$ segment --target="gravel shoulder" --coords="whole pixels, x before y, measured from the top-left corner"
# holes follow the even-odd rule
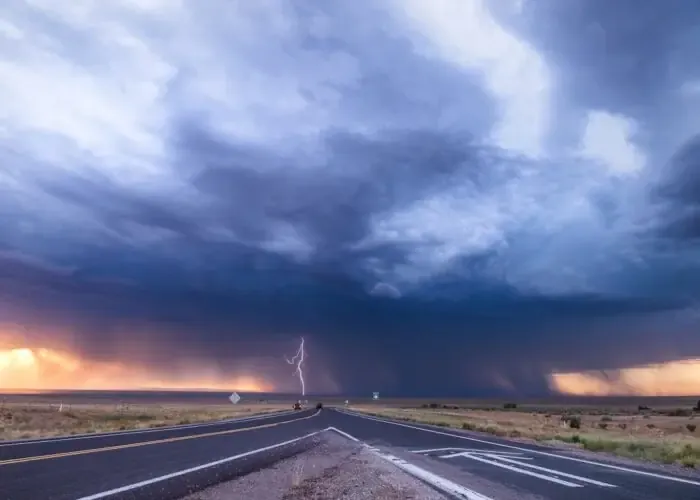
[[[356,500],[448,500],[444,496],[357,444],[331,433],[324,433],[317,446],[310,450],[261,470],[184,497],[182,500],[230,500],[234,499],[259,500],[335,500],[339,499]]]

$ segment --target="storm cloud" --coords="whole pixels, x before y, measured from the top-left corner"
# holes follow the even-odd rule
[[[607,370],[700,357],[697,306],[700,284],[700,62],[699,7],[691,0],[668,2],[513,2],[384,0],[370,6],[349,2],[213,2],[193,7],[183,2],[119,0],[63,4],[34,0],[2,6],[0,33],[0,321],[22,331],[18,345],[59,345],[87,359],[113,361],[127,358],[173,370],[189,359],[232,375],[259,376],[280,391],[296,390],[295,381],[283,358],[304,335],[308,352],[308,390],[317,392],[480,395],[548,393],[550,373]]]

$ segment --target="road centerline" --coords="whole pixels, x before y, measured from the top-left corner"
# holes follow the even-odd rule
[[[312,418],[318,416],[322,410],[318,410],[317,412],[311,415],[281,422],[276,422],[254,426],[207,433],[173,437],[149,441],[144,441],[133,443],[81,450],[59,453],[18,458],[0,461],[0,466],[4,466],[44,460],[55,459],[117,450],[168,443],[188,440],[199,439],[232,434],[266,428],[269,428]]]

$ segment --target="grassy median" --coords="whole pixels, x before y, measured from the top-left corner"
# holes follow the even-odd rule
[[[573,446],[595,452],[607,452],[615,455],[664,463],[675,463],[690,468],[700,467],[700,431],[696,431],[697,413],[688,408],[615,412],[592,408],[573,408],[519,409],[518,405],[506,403],[507,408],[465,408],[460,405],[425,403],[419,407],[398,407],[374,405],[358,405],[350,408],[367,414],[411,422],[423,423],[485,433],[491,435],[516,439],[533,440],[563,446]]]
[[[97,404],[53,405],[42,403],[38,404],[0,404],[0,440],[7,440],[70,435],[159,427],[214,421],[224,419],[248,416],[290,409],[289,405],[270,404],[208,405],[185,404],[179,405],[129,405],[109,403]]]

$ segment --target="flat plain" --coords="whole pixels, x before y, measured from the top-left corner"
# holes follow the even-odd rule
[[[155,402],[141,401],[135,404],[117,399],[102,398],[98,400],[77,396],[68,397],[63,401],[48,400],[40,395],[0,396],[0,441],[22,439],[63,436],[151,428],[199,423],[257,415],[282,410],[291,409],[291,403],[259,401],[242,402],[236,405],[224,402],[215,404],[188,400],[182,401]]]

